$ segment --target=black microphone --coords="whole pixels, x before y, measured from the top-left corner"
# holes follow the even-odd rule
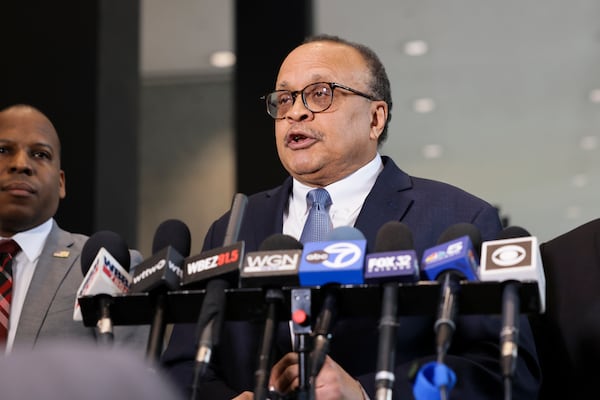
[[[80,306],[78,300],[80,296],[96,295],[98,302],[97,339],[103,343],[112,343],[114,339],[112,319],[110,313],[110,307],[112,303],[112,295],[128,292],[131,282],[131,278],[129,274],[130,264],[130,254],[126,242],[117,234],[111,231],[99,231],[90,236],[83,246],[81,253],[81,267],[84,278],[77,292],[74,313],[74,320],[81,320],[82,318]]]
[[[379,230],[376,237],[374,253],[368,254],[366,258],[365,282],[369,283],[376,282],[381,282],[383,291],[381,316],[379,326],[379,334],[377,364],[377,372],[375,378],[376,400],[388,400],[392,398],[392,391],[395,378],[394,370],[396,343],[396,334],[398,326],[397,304],[398,300],[398,282],[413,283],[419,281],[419,271],[412,233],[407,225],[398,221],[390,221],[383,225]]]
[[[442,365],[451,342],[455,329],[455,320],[457,312],[457,300],[460,289],[460,280],[478,281],[477,271],[479,264],[479,252],[481,245],[481,235],[477,227],[469,223],[459,223],[449,227],[443,232],[438,241],[438,245],[425,251],[423,255],[422,270],[426,277],[431,280],[438,280],[441,284],[440,299],[437,317],[435,323],[437,362]],[[447,399],[448,388],[445,383],[439,386],[441,400]]]
[[[238,192],[233,199],[228,222],[224,238],[223,246],[207,250],[193,256],[187,257],[184,261],[183,276],[181,282],[181,287],[187,289],[203,289],[208,290],[208,285],[215,285],[214,280],[225,280],[226,283],[221,282],[220,285],[225,285],[237,287],[239,283],[241,265],[243,260],[244,248],[244,241],[237,241],[248,200],[246,195]]]
[[[179,289],[182,275],[182,265],[183,259],[190,253],[191,238],[190,231],[186,224],[180,220],[176,219],[169,219],[161,223],[157,228],[154,235],[152,246],[152,256],[142,262],[136,267],[131,288],[131,291],[137,293],[153,293]]]
[[[170,247],[179,252],[182,256],[186,257],[190,254],[191,240],[191,236],[189,228],[183,221],[176,219],[170,219],[162,222],[158,227],[153,238],[152,247],[152,251],[153,255]],[[172,287],[177,285],[168,285]]]
[[[310,357],[309,379],[317,376],[324,363],[326,357],[329,352],[331,329],[337,317],[337,289],[342,284],[362,284],[364,280],[363,276],[366,245],[366,239],[360,230],[349,226],[341,226],[332,230],[323,242],[307,242],[304,247],[303,258],[299,271],[301,285],[320,285],[324,291],[324,298],[321,310],[315,321],[313,332],[313,347]]]
[[[194,398],[200,378],[204,375],[212,357],[212,351],[218,344],[226,308],[226,290],[232,286],[236,286],[239,279],[239,270],[242,259],[243,247],[243,242],[237,243],[248,200],[247,196],[237,192],[233,199],[223,245],[223,249],[212,250],[219,253],[208,257],[203,253],[192,260],[186,259],[185,268],[188,273],[195,266],[200,265],[200,268],[190,275],[192,279],[186,281],[186,285],[192,283],[197,284],[201,276],[210,277],[205,286],[205,295],[200,312],[197,324],[197,333],[198,341],[193,383],[192,398]],[[224,266],[218,263],[223,260]],[[226,257],[218,256],[225,253]]]
[[[526,281],[537,281],[541,312],[545,311],[545,277],[537,238],[530,235],[529,231],[517,226],[510,226],[501,231],[495,240],[483,242],[482,247],[481,263],[479,274],[481,281],[496,281],[503,282],[502,307],[502,328],[500,334],[500,364],[505,383],[505,396],[510,399],[512,390],[511,386],[517,360],[520,323],[520,302],[519,291],[520,283]]]
[[[429,280],[438,280],[441,284],[440,302],[437,319],[435,323],[436,339],[436,348],[438,356],[438,362],[442,363],[455,331],[455,318],[457,310],[457,297],[460,290],[460,280],[478,281],[477,273],[479,261],[479,250],[481,246],[481,236],[479,230],[471,223],[460,223],[451,226],[443,232],[438,241],[438,245],[425,251],[423,255],[422,271]]]
[[[281,306],[284,300],[283,287],[298,285],[298,272],[303,244],[293,237],[285,234],[273,234],[263,241],[258,251],[246,254],[240,275],[240,280],[242,287],[261,287],[264,292],[267,311],[255,377],[254,400],[264,400],[268,398],[268,384],[273,356],[273,348],[275,337],[275,333]]]
[[[188,226],[183,222],[177,219],[170,219],[165,221],[158,226],[153,239],[152,249],[153,255],[136,266],[135,273],[130,291],[136,293],[149,293],[154,304],[154,316],[151,324],[146,354],[149,360],[154,361],[158,360],[162,352],[166,324],[165,312],[166,292],[179,289],[182,272],[181,268],[184,258],[190,254],[191,236]]]
[[[283,234],[273,234],[264,240],[258,251],[250,252],[245,255],[240,274],[240,284],[242,288],[250,287],[267,288],[278,288],[299,286],[299,269],[302,253],[303,245],[298,240],[291,236]]]

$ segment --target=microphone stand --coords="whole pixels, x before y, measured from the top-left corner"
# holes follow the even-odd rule
[[[293,328],[295,339],[295,344],[294,349],[298,355],[299,381],[299,385],[295,393],[298,400],[314,400],[315,396],[313,382],[311,382],[309,357],[311,349],[310,341],[311,327],[310,319],[311,303],[311,293],[310,289],[302,288],[292,289],[291,298],[292,310]],[[298,316],[303,316],[306,318],[299,318]]]
[[[225,291],[229,288],[229,283],[222,279],[214,279],[209,281],[205,290],[205,296],[203,300],[202,305],[197,324],[197,332],[196,336],[199,337],[194,368],[192,395],[191,399],[195,399],[200,381],[204,376],[211,360],[213,347],[217,345],[220,337],[220,332],[223,321],[226,308],[226,295]]]
[[[444,364],[446,354],[451,342],[455,329],[455,324],[454,320],[457,312],[457,296],[460,290],[460,277],[453,272],[445,272],[442,277],[440,299],[442,299],[438,312],[438,316],[434,326],[436,335],[437,363]],[[446,385],[439,386],[439,394],[441,400],[446,400],[449,394]]]
[[[311,362],[311,378],[316,379],[317,376],[324,363],[326,357],[329,352],[329,342],[331,334],[330,331],[336,317],[337,311],[337,295],[335,292],[335,287],[328,287],[324,289],[326,292],[321,311],[315,323],[314,335],[314,339]]]
[[[162,291],[154,295],[155,311],[153,320],[151,324],[148,342],[146,352],[147,359],[152,363],[158,361],[162,353],[164,336],[166,327],[165,320],[165,312],[166,294]]]
[[[314,386],[310,379],[309,366],[309,356],[311,348],[309,341],[309,333],[296,333],[296,352],[298,353],[299,373],[299,384],[296,395],[296,399],[301,400],[314,400]]]
[[[515,281],[510,281],[504,284],[502,298],[503,302],[502,309],[502,329],[500,335],[500,342],[501,352],[500,363],[504,380],[504,392],[506,400],[512,399],[512,380],[515,372],[518,348],[520,301],[519,292],[519,283]]]
[[[376,400],[391,400],[392,396],[393,386],[395,379],[394,368],[395,360],[396,334],[398,326],[397,314],[398,292],[398,284],[395,282],[387,282],[383,284],[383,295],[381,319],[379,325],[380,333],[378,347],[378,354],[376,380]]]
[[[205,290],[205,296],[200,313],[198,317],[197,327],[200,339],[198,344],[194,371],[193,382],[192,399],[195,396],[200,380],[204,375],[211,361],[213,348],[218,344],[221,328],[223,324],[224,315],[226,311],[226,299],[225,290],[230,289],[230,283],[221,278],[214,278],[207,283]],[[236,193],[233,199],[228,223],[224,238],[223,246],[227,246],[233,244],[238,238],[243,218],[248,201],[247,195],[240,193]]]
[[[112,303],[112,297],[105,294],[98,294],[98,318],[97,322],[98,334],[98,341],[105,345],[109,346],[113,344],[114,338],[113,330],[113,326],[110,314],[110,307]]]
[[[266,400],[268,393],[268,383],[270,372],[270,367],[272,363],[272,352],[275,339],[275,332],[277,325],[277,317],[280,305],[283,303],[284,297],[283,293],[281,289],[270,288],[266,290],[265,300],[268,305],[267,315],[265,323],[262,342],[259,357],[258,367],[255,373],[255,379],[254,400]]]

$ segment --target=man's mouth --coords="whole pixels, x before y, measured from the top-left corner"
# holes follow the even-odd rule
[[[13,182],[2,185],[2,189],[3,191],[7,191],[16,194],[28,194],[35,193],[34,189],[31,185],[24,182]]]
[[[297,142],[301,141],[301,140],[306,138],[306,136],[298,134],[296,134],[291,136],[291,141]]]
[[[301,134],[291,134],[288,138],[287,145],[289,149],[295,150],[299,150],[307,148],[317,141],[315,138]]]

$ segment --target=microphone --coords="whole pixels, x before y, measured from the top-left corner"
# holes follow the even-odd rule
[[[436,338],[437,363],[442,364],[451,342],[455,327],[455,319],[457,311],[457,297],[460,290],[460,280],[477,281],[478,258],[478,250],[481,245],[481,236],[479,230],[471,223],[459,223],[449,227],[443,232],[438,241],[439,244],[425,251],[422,260],[422,271],[428,280],[438,280],[441,285],[440,300],[437,317],[434,326]],[[442,386],[440,390],[442,395],[445,395],[446,387]]]
[[[283,234],[273,234],[265,239],[257,252],[251,252],[246,255],[240,275],[240,280],[242,287],[262,287],[265,292],[265,301],[268,306],[262,341],[259,356],[258,366],[255,375],[254,399],[265,400],[268,394],[268,381],[273,357],[272,352],[279,309],[284,300],[284,296],[281,288],[285,286],[295,286],[299,285],[298,272],[303,245],[298,240],[291,236]]]
[[[505,380],[505,388],[507,395],[511,390],[511,384],[516,365],[520,324],[520,303],[519,290],[520,282],[527,281],[537,281],[539,296],[540,312],[545,312],[545,277],[537,238],[533,236],[526,230],[517,226],[510,226],[501,231],[495,240],[483,242],[479,276],[481,281],[503,281],[502,307],[502,328],[500,334],[500,363],[503,376]]]
[[[240,272],[240,284],[242,288],[251,287],[272,287],[279,288],[299,285],[299,267],[302,254],[303,245],[296,239],[290,235],[280,234],[273,234],[265,239],[262,243],[258,251],[246,253]]]
[[[365,282],[382,283],[383,292],[381,316],[379,326],[379,334],[377,364],[377,372],[375,378],[376,400],[390,400],[395,379],[394,368],[395,360],[396,334],[398,326],[397,304],[398,300],[398,282],[413,283],[419,281],[419,271],[412,233],[407,225],[398,221],[389,221],[380,228],[377,234],[375,242],[375,252],[367,255],[365,263]]]
[[[414,247],[412,232],[406,224],[398,221],[389,221],[380,228],[376,237],[374,253],[367,254],[365,262],[365,266],[364,279],[366,283],[384,283],[391,282],[414,283],[418,281],[420,277],[417,256]]]
[[[237,193],[233,199],[229,219],[224,238],[223,246],[206,251],[194,256],[188,257],[184,260],[184,266],[181,287],[188,289],[207,289],[208,284],[217,279],[226,281],[227,285],[237,287],[239,282],[240,272],[243,259],[244,249],[244,241],[238,241],[239,233],[243,219],[248,200],[247,196],[241,193]],[[221,281],[221,286],[225,283]]]
[[[226,307],[226,299],[225,290],[232,286],[237,287],[244,246],[243,242],[235,243],[238,239],[248,201],[247,196],[238,192],[233,199],[228,223],[224,239],[223,247],[203,253],[196,257],[185,260],[185,285],[202,285],[205,289],[205,294],[197,324],[197,334],[198,340],[192,396],[195,396],[200,377],[204,375],[212,357],[212,350],[218,343]]]
[[[146,293],[160,291],[176,290],[180,288],[180,283],[183,273],[181,268],[184,257],[190,254],[191,237],[189,229],[185,223],[177,219],[169,219],[161,223],[157,228],[154,235],[152,247],[153,256],[143,261],[136,267],[131,290],[132,292],[141,293]]]
[[[309,242],[304,245],[299,271],[299,279],[301,286],[319,286],[334,283],[342,285],[347,284],[364,284],[363,273],[366,248],[366,238],[357,228],[346,226],[336,228],[331,231],[325,241]]]
[[[129,273],[130,265],[130,256],[128,247],[124,240],[117,234],[111,231],[99,231],[90,236],[83,246],[81,253],[81,267],[84,278],[76,293],[76,297],[73,318],[75,320],[82,321],[82,315],[78,299],[83,296],[98,295],[98,317],[97,324],[99,340],[105,343],[112,343],[114,338],[112,321],[110,314],[110,306],[112,302],[112,295],[128,292],[131,282],[131,277]]]
[[[244,247],[244,242],[240,241],[232,244],[205,251],[193,256],[186,257],[183,261],[183,273],[181,283],[181,287],[186,289],[199,290],[206,289],[208,284],[215,279],[226,281],[229,286],[237,287],[240,276],[240,269],[243,261]]]
[[[325,295],[321,310],[316,320],[313,333],[314,339],[310,365],[310,377],[316,377],[322,366],[329,350],[330,330],[337,315],[337,295],[334,288],[338,285],[357,284],[364,284],[363,274],[366,245],[366,237],[355,227],[344,226],[332,229],[325,241],[305,243],[299,270],[299,278],[301,286],[323,286],[325,290]]]
[[[130,291],[137,293],[149,293],[154,303],[154,315],[150,330],[146,353],[148,358],[152,360],[158,360],[162,351],[166,324],[165,319],[165,310],[166,292],[176,290],[180,287],[180,281],[182,274],[181,268],[184,258],[190,254],[191,236],[188,226],[179,219],[170,219],[161,223],[157,228],[154,235],[152,247],[153,255],[136,266],[136,271],[133,277],[133,282]]]

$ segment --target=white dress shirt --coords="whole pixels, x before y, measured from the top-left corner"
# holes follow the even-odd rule
[[[329,212],[334,229],[341,226],[354,226],[364,202],[376,181],[379,174],[383,169],[383,163],[378,153],[372,161],[345,178],[325,187],[331,197],[332,203]],[[283,233],[299,239],[309,212],[306,200],[307,192],[315,188],[302,184],[294,178],[292,192],[290,196],[288,209],[283,216]]]
[[[26,295],[41,253],[45,243],[53,224],[53,218],[34,228],[27,231],[17,233],[11,238],[0,238],[1,239],[12,239],[16,241],[21,249],[12,262],[13,277],[12,298],[10,311],[8,336],[6,346],[7,354],[12,348],[19,320]]]

